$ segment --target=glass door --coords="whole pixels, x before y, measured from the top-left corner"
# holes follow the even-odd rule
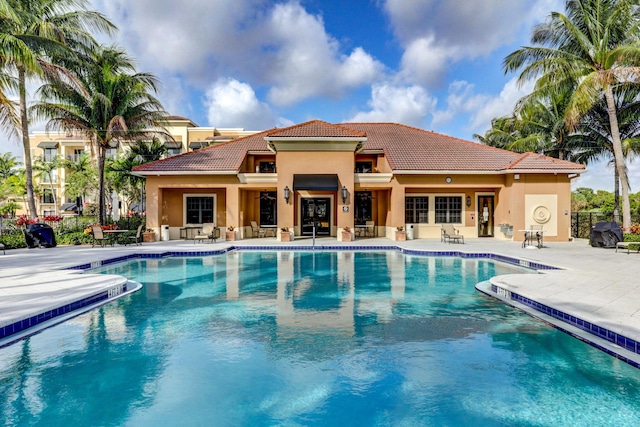
[[[314,222],[316,225],[316,235],[330,235],[331,226],[330,215],[330,198],[302,198],[301,205],[301,235],[312,235]]]
[[[477,205],[479,210],[478,215],[478,237],[494,237],[494,196],[478,196],[478,203]]]

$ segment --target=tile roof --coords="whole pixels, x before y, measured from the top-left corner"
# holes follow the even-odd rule
[[[530,153],[516,153],[453,137],[400,124],[390,123],[344,123],[340,125],[367,134],[367,140],[364,144],[364,150],[383,150],[392,169],[402,171],[502,171],[508,169],[558,169],[583,170],[584,166]],[[523,158],[529,158],[535,156],[537,161],[529,161],[517,162]]]
[[[355,137],[360,138],[366,137],[366,134],[346,128],[340,125],[335,125],[319,120],[314,120],[285,128],[269,134],[269,138],[293,138],[297,137],[310,138],[328,138],[332,137],[341,138],[351,138]]]
[[[267,146],[265,139],[294,138],[361,138],[366,136],[363,150],[383,151],[393,171],[453,171],[467,172],[480,171],[490,172],[523,171],[569,171],[582,172],[585,166],[532,153],[516,153],[404,125],[392,123],[344,123],[336,125],[315,120],[283,129],[272,129],[192,152],[187,153],[136,167],[135,171],[145,172],[157,171],[185,173],[238,171],[249,151],[271,153]]]
[[[234,172],[239,169],[246,156],[247,152],[265,152],[265,154],[273,154],[267,147],[264,137],[273,130],[269,130],[242,138],[222,143],[195,151],[185,153],[135,167],[133,171],[146,172],[188,172],[225,171]]]

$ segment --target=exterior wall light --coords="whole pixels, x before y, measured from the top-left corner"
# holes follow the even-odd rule
[[[284,198],[287,204],[289,203],[290,195],[290,190],[287,185],[284,190]]]
[[[469,196],[467,196],[466,201],[466,206],[469,207],[471,206],[471,197]]]
[[[343,203],[346,203],[346,201],[348,194],[347,188],[344,186],[343,186],[341,191],[342,199]]]

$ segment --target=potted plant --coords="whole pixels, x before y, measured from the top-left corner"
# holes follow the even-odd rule
[[[351,230],[349,226],[347,226],[342,229],[342,241],[344,242],[348,242],[352,241],[352,235]]]
[[[143,234],[143,242],[155,242],[156,240],[156,234],[153,229],[147,228]]]
[[[227,241],[235,241],[236,239],[236,237],[235,226],[231,225],[227,227],[227,231],[225,233],[225,237]]]
[[[396,229],[395,236],[395,240],[398,241],[406,241],[406,233],[403,226],[398,226]]]
[[[278,241],[285,242],[290,242],[291,240],[291,233],[288,227],[281,227],[278,234]]]

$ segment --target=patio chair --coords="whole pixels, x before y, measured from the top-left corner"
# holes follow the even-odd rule
[[[441,233],[441,241],[449,243],[453,241],[456,243],[460,243],[464,244],[464,236],[460,234],[458,230],[457,230],[450,224],[442,224]]]
[[[252,236],[253,238],[258,237],[265,237],[265,234],[266,230],[259,227],[256,221],[250,221],[250,223],[252,231]]]
[[[364,231],[366,237],[375,237],[375,222],[373,221],[366,221],[366,227]]]
[[[216,225],[212,223],[204,223],[202,229],[198,233],[198,234],[194,236],[194,245],[196,241],[209,240],[215,242],[220,236],[220,230],[214,226]]]
[[[109,238],[104,235],[102,228],[98,225],[91,226],[93,239],[92,242],[92,247],[95,247],[96,244],[98,244],[103,247],[104,247],[112,241]]]
[[[131,240],[132,241],[137,245],[141,245],[142,243],[142,230],[143,226],[141,225],[140,224],[135,235],[133,236],[128,236],[127,241]]]

